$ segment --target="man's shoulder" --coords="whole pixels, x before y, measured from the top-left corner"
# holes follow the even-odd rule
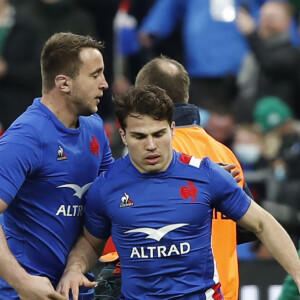
[[[44,132],[45,132],[45,128],[47,128],[48,122],[48,118],[45,117],[39,110],[32,106],[31,106],[14,121],[5,133],[5,136],[18,136],[18,138],[37,137]]]
[[[111,180],[115,178],[116,177],[120,180],[123,176],[128,177],[128,175],[124,174],[124,172],[128,167],[128,158],[125,156],[114,161],[107,171],[102,174],[103,180]]]
[[[104,123],[102,119],[99,115],[95,113],[95,114],[88,116],[81,116],[79,117],[81,124],[90,124],[92,126],[98,126],[103,127],[104,125]]]

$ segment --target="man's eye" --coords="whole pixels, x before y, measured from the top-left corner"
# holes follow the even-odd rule
[[[164,132],[162,132],[155,134],[154,137],[160,137],[164,135]]]

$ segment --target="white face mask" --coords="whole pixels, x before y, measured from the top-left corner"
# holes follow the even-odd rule
[[[258,144],[245,144],[241,143],[233,146],[233,150],[239,160],[240,160],[241,164],[251,165],[257,162],[261,156],[261,150]]]
[[[274,174],[277,180],[280,181],[284,181],[286,178],[286,171],[284,166],[282,165],[277,165],[274,169]]]

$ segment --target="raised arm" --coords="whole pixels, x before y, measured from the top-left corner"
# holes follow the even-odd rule
[[[73,300],[78,300],[79,290],[79,286],[91,287],[95,286],[96,282],[91,282],[83,275],[87,272],[96,264],[105,246],[106,240],[99,239],[95,237],[88,232],[86,228],[84,228],[84,232],[82,236],[80,236],[75,245],[69,254],[65,270],[56,290],[67,298],[69,294],[69,290],[72,290]]]
[[[0,224],[0,263],[1,267],[0,270],[0,277],[2,278],[10,285],[16,290],[22,300],[28,300],[35,299],[40,300],[47,299],[66,300],[67,298],[61,295],[55,291],[51,283],[48,278],[39,276],[34,276],[27,273],[25,269],[21,266],[9,249],[4,232]],[[7,208],[7,204],[0,197],[0,213],[4,212]]]
[[[237,223],[250,231],[254,232],[261,241],[270,252],[272,255],[280,264],[291,276],[294,280],[298,287],[298,290],[300,290],[300,260],[296,249],[291,239],[288,234],[280,224],[266,211],[252,200],[251,204],[247,212]]]

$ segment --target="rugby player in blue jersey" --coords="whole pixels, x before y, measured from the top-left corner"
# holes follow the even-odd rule
[[[220,282],[213,255],[211,244],[212,213],[214,208],[256,234],[278,261],[300,286],[300,261],[293,243],[287,233],[272,216],[251,200],[237,184],[232,176],[208,158],[202,160],[173,150],[172,145],[175,124],[172,120],[174,107],[172,102],[163,89],[151,86],[134,87],[127,93],[116,99],[114,110],[121,127],[120,132],[122,140],[128,148],[128,155],[116,161],[107,172],[102,173],[91,186],[86,196],[84,232],[69,256],[64,274],[57,288],[60,293],[67,296],[71,288],[75,300],[78,295],[78,286],[91,284],[83,274],[97,261],[107,238],[111,235],[118,251],[122,270],[122,286],[120,299],[133,300],[139,299],[223,300]]]
[[[67,299],[54,290],[63,272],[69,252],[82,231],[83,219],[84,194],[100,172],[106,170],[113,162],[108,140],[103,127],[103,122],[97,113],[99,101],[108,85],[104,76],[104,66],[102,54],[103,45],[90,37],[77,35],[70,33],[57,33],[46,42],[41,55],[42,83],[42,97],[35,99],[33,103],[10,127],[0,139],[0,213],[3,213],[4,225],[0,229],[0,299],[20,299],[24,300],[43,299]]]

